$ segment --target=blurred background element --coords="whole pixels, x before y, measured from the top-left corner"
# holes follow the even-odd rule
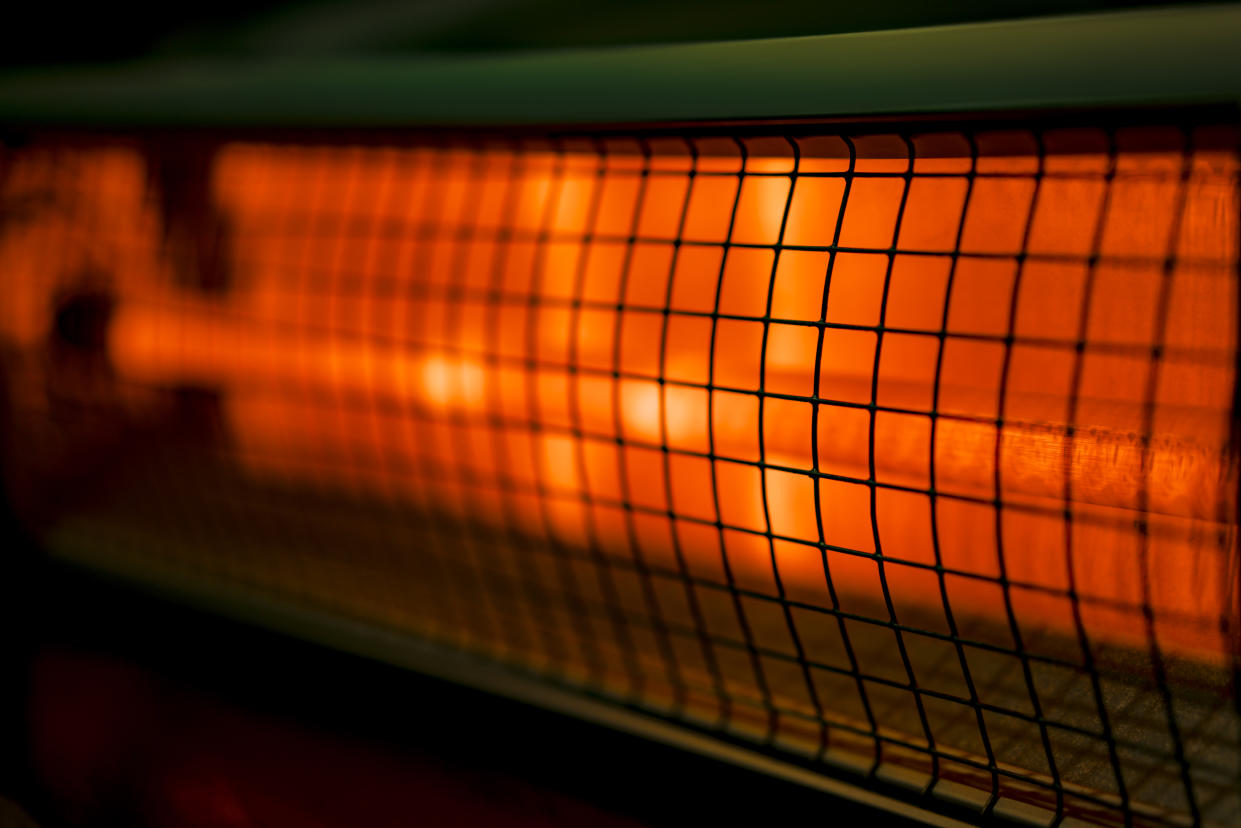
[[[6,11],[6,25],[0,29],[0,65],[17,66],[51,63],[126,60],[149,56],[381,54],[571,48],[829,34],[1167,5],[1149,0],[957,0],[935,4],[919,0],[828,0],[771,0],[759,3],[748,0],[601,0],[587,4],[574,0],[364,0],[357,2],[286,0],[189,0],[179,3],[82,4],[70,10],[58,3],[21,3]]]

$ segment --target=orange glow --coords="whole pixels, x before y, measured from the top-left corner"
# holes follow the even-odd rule
[[[134,410],[149,402],[141,393],[192,385],[220,392],[228,462],[271,487],[326,490],[457,520],[542,548],[563,547],[809,607],[1015,648],[1113,644],[1223,665],[1235,656],[1237,626],[1236,447],[1232,442],[1238,302],[1237,156],[1188,144],[1184,149],[1054,150],[971,150],[960,135],[855,138],[852,152],[840,138],[651,144],[646,156],[627,146],[464,150],[225,145],[211,167],[212,201],[226,228],[227,290],[202,291],[175,266],[136,154],[115,149],[51,161],[32,154],[4,184],[9,198],[31,185],[76,192],[76,219],[54,211],[2,236],[0,260],[23,277],[0,313],[0,336],[11,353],[35,353],[49,337],[49,303],[88,259],[114,276],[106,355]],[[348,607],[332,582],[296,587]],[[758,695],[752,681],[729,679],[729,693]],[[654,643],[637,643],[643,665],[659,663]],[[509,566],[503,542],[490,540],[495,568]],[[42,392],[30,384],[19,407],[36,408]]]
[[[392,498],[430,498],[438,508],[503,522],[491,508],[533,470],[546,494],[513,510],[520,530],[568,544],[628,547],[624,508],[673,516],[677,529],[714,524],[873,555],[880,541],[889,583],[925,579],[935,561],[926,494],[934,460],[938,541],[945,565],[966,575],[951,595],[955,612],[1004,615],[993,588],[999,541],[1011,577],[1035,588],[1012,592],[1024,623],[1072,632],[1074,621],[1049,594],[1069,587],[1055,515],[1070,492],[1079,594],[1115,603],[1084,607],[1089,634],[1141,644],[1143,627],[1114,622],[1141,607],[1134,521],[1142,515],[1152,536],[1149,574],[1168,616],[1159,623],[1163,644],[1207,655],[1225,652],[1218,627],[1191,621],[1228,613],[1227,556],[1211,537],[1230,528],[1236,481],[1228,440],[1234,340],[1236,205],[1222,181],[1235,172],[1226,156],[1198,156],[1180,197],[1179,153],[1122,156],[1105,218],[1099,217],[1104,181],[1099,173],[1045,179],[1033,210],[1027,263],[1014,260],[1035,194],[1033,177],[1010,176],[1032,158],[980,159],[1010,177],[977,177],[963,221],[966,177],[914,178],[897,237],[897,256],[858,249],[890,247],[903,188],[901,177],[855,178],[840,231],[842,253],[807,249],[831,244],[845,186],[841,177],[797,178],[778,254],[792,159],[748,158],[747,170],[772,169],[774,177],[736,177],[740,159],[717,159],[718,177],[656,169],[643,181],[632,156],[284,149],[240,144],[222,152],[214,170],[215,197],[234,228],[236,288],[225,298],[195,298],[191,291],[132,292],[112,327],[110,353],[122,376],[154,386],[189,382],[223,389],[237,454],[255,474],[299,475],[302,468],[348,464],[350,481]],[[1091,233],[1101,220],[1103,260],[1095,270],[1076,395],[1072,390],[1076,333]],[[1146,406],[1164,250],[1176,253],[1156,388]],[[867,558],[838,572],[835,586],[883,602]],[[690,560],[719,556],[717,539],[680,542]],[[831,268],[821,358],[816,362],[824,280]],[[862,159],[856,167],[902,171],[905,161]],[[478,234],[478,240],[443,232],[421,242],[426,224]],[[912,591],[901,599],[937,607],[938,591]],[[876,489],[872,523],[869,471],[872,428]],[[817,457],[811,452],[816,372],[818,385]],[[946,332],[939,386],[934,382],[940,328]],[[1013,348],[1002,376],[1014,288]],[[1174,239],[1172,210],[1181,196],[1187,203]],[[784,588],[807,591],[797,566]],[[810,471],[818,469],[821,533]],[[962,257],[947,258],[960,224]],[[505,246],[491,239],[503,227],[516,234]],[[641,242],[622,243],[635,217]],[[999,519],[989,499],[1009,505]],[[388,400],[382,414],[364,401]]]

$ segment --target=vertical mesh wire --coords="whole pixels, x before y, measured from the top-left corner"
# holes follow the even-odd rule
[[[1234,129],[1182,126],[876,130],[813,127],[613,133],[499,140],[487,134],[403,145],[241,140],[178,156],[175,140],[158,157],[206,165],[207,191],[191,211],[167,192],[194,178],[157,175],[149,141],[35,142],[0,159],[5,304],[0,319],[13,415],[12,499],[49,551],[107,569],[253,589],[467,650],[529,673],[822,768],[1039,823],[1233,824],[1241,813],[1234,397],[1237,358],[1238,162]]]

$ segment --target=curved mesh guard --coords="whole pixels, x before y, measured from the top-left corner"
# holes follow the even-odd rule
[[[502,140],[486,133],[381,146],[342,139],[192,142],[185,138],[36,141],[0,155],[1,341],[11,404],[10,498],[48,551],[106,569],[134,569],[253,589],[467,650],[532,674],[838,773],[860,774],[1026,820],[1234,824],[1241,813],[1234,389],[1238,351],[1238,156],[1235,130],[1192,124],[1094,127],[744,127]]]

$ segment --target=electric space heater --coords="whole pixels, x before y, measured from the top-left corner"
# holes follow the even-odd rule
[[[214,611],[572,713],[836,791],[876,791],[919,812],[1043,824],[1235,825],[1241,816],[1237,443],[1239,10],[1221,6],[809,38],[491,58],[271,63],[46,73],[1,86],[0,350],[8,399],[6,497],[44,554]]]

